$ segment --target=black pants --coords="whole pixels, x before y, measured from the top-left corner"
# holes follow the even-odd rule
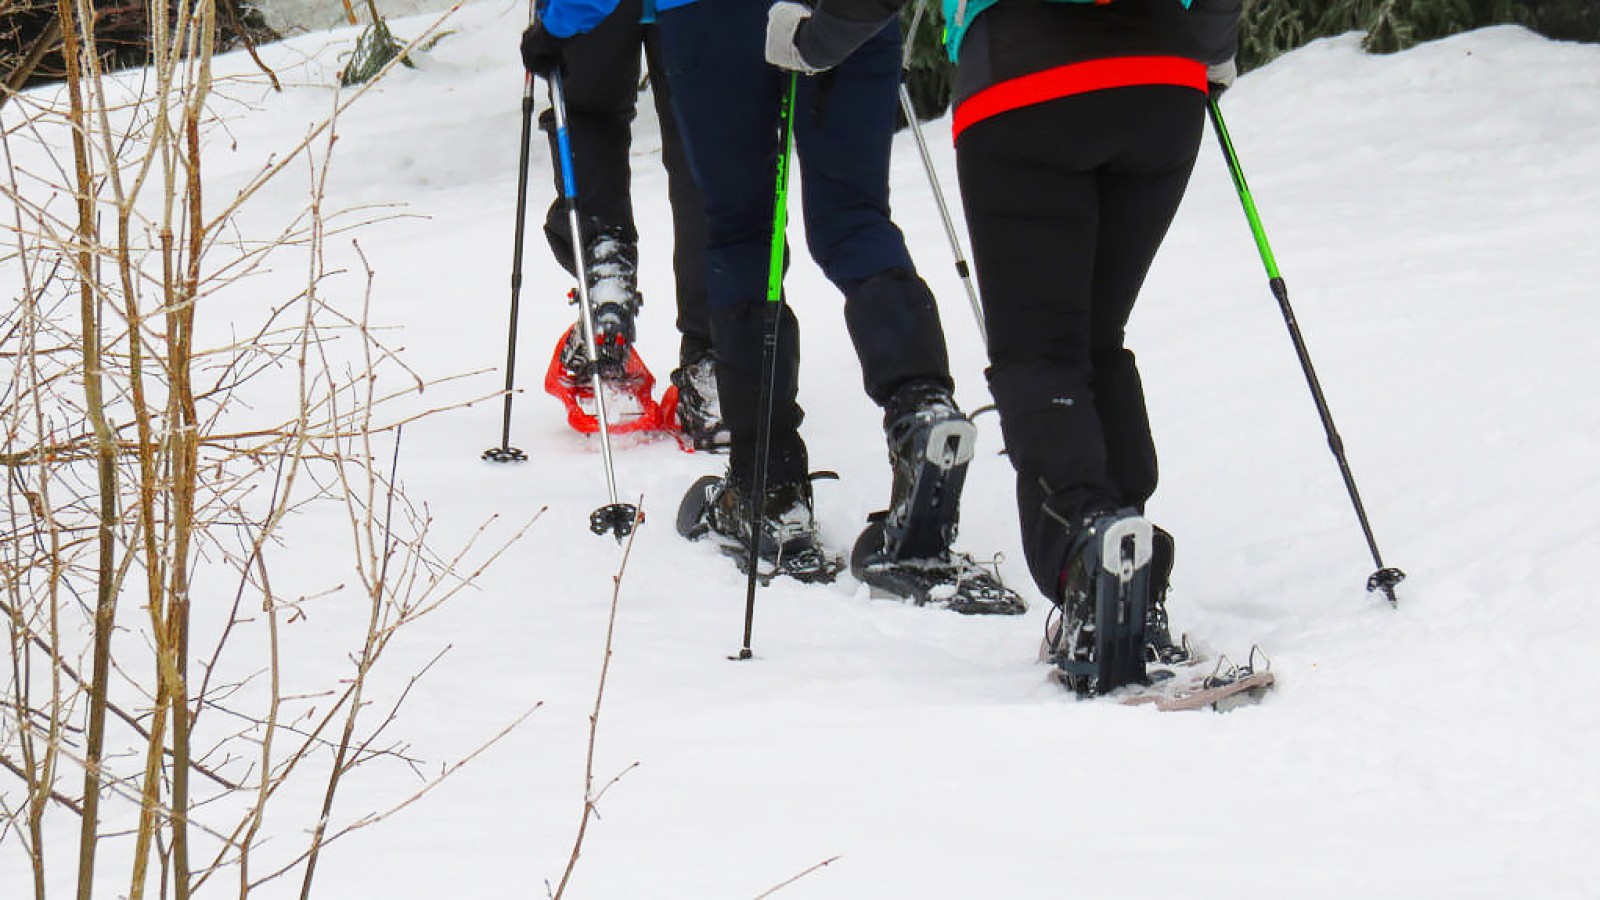
[[[631,199],[631,126],[635,117],[640,79],[640,49],[643,45],[662,138],[662,161],[667,174],[674,235],[674,269],[681,362],[686,363],[711,350],[705,267],[706,228],[702,197],[692,177],[672,110],[669,86],[655,25],[641,23],[641,0],[621,0],[616,9],[593,30],[570,39],[563,52],[563,79],[579,212],[586,246],[599,232],[611,232],[632,243],[638,241]],[[552,110],[542,112],[539,123],[549,137],[557,199],[547,212],[545,232],[556,259],[572,273],[573,253],[567,212],[561,199],[562,183]]]
[[[1069,545],[1083,516],[1103,508],[1142,507],[1157,486],[1157,462],[1135,356],[1124,345],[1124,330],[1145,276],[1183,196],[1198,149],[1204,118],[1204,95],[1186,88],[1155,86],[1099,91],[1026,107],[979,122],[963,132],[956,148],[960,181],[987,322],[990,387],[1000,413],[1006,448],[1018,475],[1017,493],[1024,548],[1033,577],[1047,596],[1056,596]]]

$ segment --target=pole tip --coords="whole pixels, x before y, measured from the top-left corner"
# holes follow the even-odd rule
[[[1405,573],[1397,568],[1387,567],[1378,570],[1369,577],[1367,584],[1367,591],[1381,590],[1391,605],[1397,605],[1397,597],[1394,590],[1406,577]]]
[[[518,462],[528,461],[527,455],[520,449],[508,446],[488,448],[481,455],[481,459],[499,463]]]

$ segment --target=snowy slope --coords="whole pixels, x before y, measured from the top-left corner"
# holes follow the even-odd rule
[[[829,587],[777,582],[759,594],[752,663],[727,662],[740,643],[745,581],[713,548],[681,542],[670,523],[682,490],[722,462],[663,443],[620,442],[615,471],[623,499],[641,498],[648,516],[627,561],[595,766],[602,783],[636,763],[604,796],[568,897],[750,898],[823,860],[838,860],[780,891],[792,898],[1159,896],[1258,898],[1598,896],[1600,883],[1585,851],[1600,842],[1590,652],[1600,631],[1590,572],[1599,542],[1600,352],[1600,47],[1559,44],[1500,27],[1385,57],[1363,56],[1356,35],[1318,42],[1241,79],[1223,104],[1387,563],[1407,570],[1397,609],[1364,592],[1370,559],[1219,154],[1210,143],[1132,324],[1165,471],[1150,513],[1179,537],[1173,622],[1219,651],[1267,646],[1282,687],[1263,705],[1226,715],[1168,715],[1064,697],[1034,659],[1048,604],[1028,587],[1029,615],[993,622],[874,601],[848,577]],[[406,635],[383,673],[398,682],[447,646],[394,729],[433,769],[462,757],[537,702],[533,718],[419,804],[334,846],[317,871],[321,896],[340,899],[541,897],[566,864],[582,804],[584,751],[620,547],[585,526],[607,494],[597,446],[571,433],[538,385],[553,341],[571,320],[566,278],[530,228],[513,438],[532,461],[500,467],[477,460],[500,436],[498,400],[408,425],[399,468],[411,495],[427,502],[446,544],[493,516],[498,537],[547,506],[525,540],[466,594]],[[521,77],[514,47],[524,8],[486,1],[463,8],[419,71],[401,71],[342,117],[328,205],[403,203],[407,214],[358,235],[375,275],[373,308],[412,367],[429,378],[477,371],[415,400],[419,410],[494,391],[502,380]],[[806,333],[801,393],[813,463],[843,476],[818,488],[827,537],[844,548],[889,489],[877,413],[861,392],[835,292],[803,257],[787,281]],[[329,107],[337,58],[354,34],[340,31],[263,49],[292,85],[226,109],[232,146],[210,170],[224,184],[242,177]],[[942,304],[962,403],[986,404],[982,351],[913,143],[902,138],[894,156],[895,212]],[[665,182],[648,113],[634,155],[646,300],[639,347],[663,381],[675,357]],[[962,548],[1003,556],[1007,581],[1027,588],[999,431],[988,417],[963,506]],[[365,616],[360,604],[328,601],[297,629],[306,679],[334,679],[346,660],[331,637]],[[344,822],[407,797],[417,777],[400,765],[363,767],[342,790],[334,818]],[[338,581],[337,525],[305,517],[293,527],[306,583]],[[947,121],[925,129],[944,185],[955,191]],[[551,199],[548,153],[535,143],[533,216]],[[0,896],[25,895],[24,866],[4,850]],[[310,816],[283,816],[284,841],[295,842]],[[353,273],[329,284],[358,297],[362,281]],[[319,795],[283,800],[305,814]]]

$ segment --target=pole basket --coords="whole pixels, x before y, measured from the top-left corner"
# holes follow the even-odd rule
[[[1397,568],[1391,567],[1384,567],[1373,573],[1368,579],[1367,588],[1369,592],[1381,590],[1391,604],[1397,604],[1395,589],[1406,577],[1404,572]]]
[[[631,534],[635,526],[643,520],[636,505],[618,503],[604,506],[590,514],[590,530],[597,535],[612,533],[620,540]]]
[[[525,462],[529,457],[520,449],[508,446],[488,448],[481,454],[481,458],[488,461],[500,463]]]

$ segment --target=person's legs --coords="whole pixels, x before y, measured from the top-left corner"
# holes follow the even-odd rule
[[[1174,88],[1139,90],[1121,103],[1117,126],[1123,138],[1121,151],[1101,170],[1098,180],[1101,212],[1093,281],[1094,311],[1091,335],[1092,387],[1103,430],[1108,477],[1119,491],[1118,504],[1142,509],[1157,485],[1157,460],[1142,387],[1133,353],[1124,346],[1125,327],[1147,273],[1182,200],[1197,153],[1203,121],[1203,98],[1194,91]]]
[[[774,208],[774,175],[778,150],[777,123],[783,76],[762,58],[765,8],[742,0],[700,0],[658,13],[658,28],[678,125],[692,172],[704,198],[707,234],[706,265],[707,298],[723,416],[731,434],[730,470],[736,479],[747,482],[753,479],[764,344],[772,316],[765,299]],[[805,480],[809,466],[798,430],[802,413],[796,401],[799,360],[798,322],[787,308],[778,329],[768,470],[768,484]]]
[[[991,389],[1000,410],[1007,451],[1018,474],[1018,505],[1024,548],[1034,579],[1046,596],[1057,596],[1068,548],[1088,517],[1119,507],[1142,504],[1154,487],[1156,462],[1136,369],[1121,337],[1140,286],[1178,203],[1197,142],[1187,110],[1199,111],[1204,97],[1183,89],[1148,88],[1084,94],[1010,112],[970,127],[958,143],[958,166],[988,327]]]
[[[828,278],[845,294],[845,317],[861,365],[865,390],[879,406],[886,406],[898,388],[913,381],[935,382],[948,391],[952,387],[943,331],[934,297],[916,272],[902,234],[891,218],[889,204],[889,163],[898,98],[901,44],[898,23],[893,21],[836,69],[801,81],[796,130],[809,250]]]
[[[668,177],[668,192],[674,235],[673,258],[677,312],[677,328],[680,334],[680,364],[689,365],[712,351],[707,291],[706,255],[707,231],[703,197],[694,180],[672,105],[671,86],[661,48],[658,30],[653,24],[643,28],[645,56],[662,142],[662,162]]]
[[[571,38],[562,51],[562,83],[566,105],[568,132],[585,249],[601,231],[611,233],[632,247],[637,238],[631,206],[630,171],[631,124],[635,115],[639,76],[640,0],[620,0],[617,9],[591,31]],[[562,200],[563,184],[553,111],[548,109],[540,115],[540,125],[549,138],[556,200],[547,212],[545,230],[554,255],[569,272],[573,271],[573,251],[566,208]]]
[[[653,24],[643,28],[645,55],[662,141],[662,161],[668,177],[668,192],[674,233],[673,264],[675,276],[676,324],[680,337],[679,363],[668,378],[676,389],[676,424],[697,450],[727,449],[731,439],[721,411],[707,294],[706,246],[707,234],[704,199],[695,182],[672,105],[671,88],[658,30]]]
[[[1075,524],[1089,505],[1111,505],[1115,491],[1105,474],[1104,443],[1090,385],[1090,335],[1093,265],[1100,214],[1092,171],[1102,152],[1074,126],[1080,125],[1058,101],[1047,106],[1023,108],[976,124],[962,133],[957,148],[960,182],[987,326],[990,388],[999,410],[1006,450],[1017,473],[1017,500],[1025,554],[1035,580],[1046,596],[1056,597],[1062,562]]]

